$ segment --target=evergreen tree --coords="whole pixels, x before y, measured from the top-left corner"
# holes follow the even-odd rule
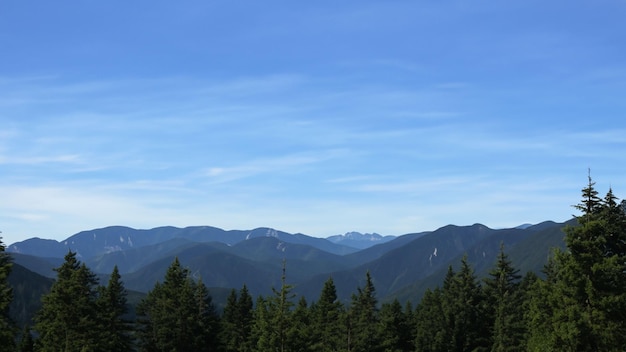
[[[217,317],[208,291],[202,282],[195,282],[190,276],[189,270],[182,267],[177,257],[166,272],[163,284],[157,282],[154,287],[140,303],[137,308],[140,345],[141,350],[148,351],[217,351]]]
[[[223,351],[232,352],[239,350],[240,342],[240,336],[237,330],[238,324],[240,320],[239,313],[238,299],[236,290],[232,289],[227,299],[220,322],[221,326],[220,331],[220,346]]]
[[[467,260],[467,256],[464,256],[461,262],[461,267],[459,271],[448,285],[444,285],[443,305],[447,322],[448,328],[451,334],[450,339],[451,349],[455,351],[472,351],[482,348],[487,348],[488,344],[488,337],[485,331],[486,329],[484,318],[484,303],[480,285],[478,282],[473,270]]]
[[[10,304],[12,300],[12,290],[8,282],[8,277],[11,271],[12,264],[10,256],[5,251],[5,246],[0,237],[0,351],[13,351],[15,347],[14,341],[15,337],[15,327],[10,318],[8,312]]]
[[[25,326],[22,331],[22,332],[19,344],[17,350],[19,352],[33,352],[34,350],[34,342],[30,329],[30,328],[31,327]]]
[[[252,335],[252,327],[254,322],[253,309],[253,302],[246,285],[244,284],[240,291],[239,298],[237,303],[238,311],[238,317],[239,315],[237,330],[239,337],[239,352],[247,352],[252,350],[252,343],[251,339]]]
[[[323,352],[338,351],[343,344],[341,333],[341,328],[340,319],[343,313],[343,306],[338,299],[335,285],[333,279],[329,278],[324,284],[322,291],[318,300],[312,308],[312,332],[315,336],[313,344],[313,350]]]
[[[534,314],[548,318],[547,332],[542,333],[536,325],[531,324],[531,333],[529,339],[529,347],[536,345],[536,341],[546,341],[550,349],[570,351],[620,351],[626,343],[626,252],[626,215],[610,189],[604,199],[599,198],[593,181],[589,175],[587,185],[582,191],[582,202],[574,207],[583,213],[577,217],[578,226],[570,226],[565,228],[567,251],[555,251],[550,274],[543,287],[539,286],[546,295],[543,299],[547,303],[539,304],[535,298],[534,307],[544,309]]]
[[[392,352],[413,351],[414,349],[410,322],[408,317],[404,313],[401,305],[396,298],[390,303],[386,303],[382,305],[379,314],[379,329],[377,333],[381,341],[381,351]]]
[[[369,270],[366,274],[366,280],[364,288],[358,287],[357,294],[353,294],[350,309],[350,315],[349,319],[350,327],[349,350],[355,352],[370,352],[379,351],[381,347],[379,337],[376,330],[378,322],[378,315],[377,300],[375,294],[375,288]]]
[[[427,290],[416,309],[415,316],[416,325],[415,328],[415,351],[420,352],[445,351],[451,350],[450,342],[451,338],[451,330],[449,326],[443,305],[443,295],[440,287],[433,290]]]
[[[286,351],[295,352],[308,352],[313,351],[312,346],[314,342],[313,336],[313,332],[311,324],[311,314],[305,297],[301,297],[291,315],[290,324],[287,329],[287,341],[288,346]]]
[[[128,310],[126,297],[127,293],[122,282],[117,266],[115,266],[112,272],[107,286],[100,287],[100,295],[98,301],[98,307],[102,321],[103,340],[107,351],[129,351],[132,347],[132,328],[129,323],[124,317]]]
[[[289,351],[291,344],[288,332],[291,322],[291,309],[294,305],[292,300],[295,296],[291,293],[293,286],[286,283],[286,273],[285,262],[283,262],[283,270],[281,278],[281,286],[280,290],[272,288],[274,295],[266,299],[261,299],[257,301],[257,305],[264,305],[261,307],[257,306],[257,313],[255,318],[255,322],[257,334],[257,350],[262,351],[277,351],[282,352]]]
[[[56,269],[57,277],[49,292],[42,298],[43,304],[36,317],[35,329],[39,336],[36,342],[35,349],[41,351],[66,351],[66,352],[87,350],[92,351],[107,351],[103,339],[104,335],[100,323],[101,319],[96,302],[98,292],[97,285],[98,281],[94,274],[83,264],[76,259],[76,253],[70,251],[65,257],[64,263]]]
[[[497,352],[512,351],[521,351],[523,347],[524,336],[523,313],[521,310],[522,298],[520,291],[518,290],[520,277],[522,276],[518,274],[519,270],[515,269],[505,253],[503,244],[501,244],[499,255],[495,266],[489,273],[489,277],[484,280],[486,285],[485,290],[488,302],[489,315],[488,319],[491,326],[491,334],[492,342],[491,351]]]
[[[555,288],[557,281],[557,271],[555,258],[557,250],[555,254],[549,258],[548,262],[545,266],[543,271],[546,276],[545,280],[535,279],[530,278],[528,284],[524,306],[525,311],[524,320],[526,323],[527,334],[526,341],[527,351],[540,352],[547,351],[545,352],[555,351],[554,347],[554,339],[552,319],[554,315],[556,297]]]

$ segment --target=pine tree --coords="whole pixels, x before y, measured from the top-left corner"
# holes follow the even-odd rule
[[[541,305],[535,301],[535,307],[541,307],[545,311],[535,314],[545,316],[549,322],[545,328],[549,331],[542,334],[536,326],[531,325],[529,347],[536,341],[541,340],[546,341],[552,350],[579,351],[620,351],[626,343],[626,227],[626,215],[610,189],[604,199],[599,198],[593,181],[589,175],[587,185],[582,191],[582,201],[574,207],[583,213],[577,217],[578,226],[569,226],[564,229],[567,251],[555,251],[550,274],[542,290],[546,291],[545,304]]]
[[[253,309],[253,302],[246,285],[244,284],[239,293],[239,298],[237,303],[238,311],[237,331],[239,336],[238,340],[239,350],[241,352],[247,352],[252,350],[252,343],[251,339],[252,335],[252,327],[254,322]]]
[[[220,322],[221,323],[220,334],[220,346],[223,351],[232,352],[239,350],[240,342],[240,336],[237,330],[238,324],[240,320],[239,313],[238,299],[236,290],[232,289],[227,299]]]
[[[189,270],[182,267],[177,257],[166,272],[163,284],[157,282],[154,287],[140,303],[137,308],[138,320],[138,332],[141,351],[213,351],[217,349],[217,317],[209,293],[202,282],[195,282],[190,276]]]
[[[30,327],[26,326],[25,326],[22,331],[19,344],[17,350],[19,352],[33,352],[34,350],[34,342],[30,329]]]
[[[355,352],[370,352],[379,351],[381,348],[380,340],[376,330],[378,322],[378,316],[377,299],[375,293],[375,288],[369,270],[366,274],[366,280],[364,288],[358,287],[357,294],[353,294],[350,309],[350,343],[349,350]]]
[[[391,303],[386,303],[382,305],[379,314],[379,330],[377,333],[381,341],[381,351],[392,352],[413,351],[414,349],[411,329],[411,325],[408,318],[402,310],[402,306],[398,300],[394,299]]]
[[[473,351],[480,348],[486,348],[488,344],[483,317],[484,311],[484,303],[481,289],[473,270],[467,260],[467,256],[464,256],[461,262],[461,268],[450,283],[448,289],[444,283],[444,309],[446,312],[447,323],[451,333],[450,339],[452,350],[459,351]]]
[[[416,309],[415,316],[416,325],[415,328],[415,350],[418,352],[443,351],[450,350],[451,330],[445,315],[445,310],[443,306],[443,295],[440,287],[433,290],[427,290]]]
[[[524,332],[523,319],[523,312],[521,311],[522,297],[518,289],[521,276],[518,274],[519,270],[515,269],[505,253],[503,244],[501,244],[499,255],[495,266],[489,273],[489,277],[484,280],[486,285],[485,290],[488,302],[492,341],[491,351],[497,352],[512,351],[521,351],[523,348]]]
[[[262,351],[276,351],[283,352],[288,351],[291,344],[288,333],[289,327],[291,323],[292,314],[291,309],[294,304],[292,300],[295,296],[291,293],[293,286],[286,283],[286,265],[283,260],[283,270],[281,278],[281,286],[280,290],[273,288],[273,296],[266,299],[261,299],[257,301],[257,307],[255,321],[257,336],[257,350]]]
[[[15,335],[15,327],[8,315],[9,306],[12,300],[12,290],[8,282],[8,277],[11,271],[12,264],[10,256],[5,251],[5,246],[0,237],[0,351],[13,351],[15,347],[14,341]]]
[[[333,279],[329,278],[324,284],[322,291],[318,300],[312,308],[312,332],[315,336],[313,346],[313,351],[327,352],[339,350],[343,343],[341,336],[341,328],[340,319],[343,313],[343,306],[338,299],[335,285]]]
[[[305,297],[300,297],[297,305],[291,314],[290,324],[287,329],[287,347],[286,351],[295,352],[308,352],[313,351],[312,346],[314,342],[313,336],[313,332],[311,324],[311,314]]]
[[[100,287],[100,295],[98,299],[98,308],[101,317],[102,331],[106,335],[103,339],[108,351],[129,351],[132,347],[132,328],[129,321],[124,317],[128,310],[126,297],[127,293],[122,282],[117,266],[115,266],[112,272],[107,286]]]
[[[106,351],[102,337],[103,335],[100,325],[101,320],[96,302],[98,291],[97,287],[98,281],[94,274],[83,264],[76,259],[76,254],[70,251],[65,257],[64,263],[56,269],[57,277],[49,292],[42,298],[43,304],[36,317],[35,331],[40,335],[35,344],[36,350],[43,351]]]

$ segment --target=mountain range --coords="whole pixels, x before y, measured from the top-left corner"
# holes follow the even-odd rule
[[[575,226],[575,219],[565,223],[547,222],[507,229],[492,229],[480,224],[465,226],[448,225],[433,231],[408,234],[396,237],[353,232],[322,239],[298,233],[292,234],[270,228],[259,228],[251,230],[225,230],[208,226],[186,227],[160,227],[148,230],[141,230],[120,226],[115,226],[79,232],[63,241],[34,238],[8,245],[7,250],[13,257],[14,269],[10,283],[24,292],[31,286],[37,290],[29,295],[41,295],[51,283],[56,273],[53,269],[61,264],[70,249],[105,283],[114,266],[118,267],[126,288],[140,296],[153,288],[156,282],[162,280],[166,270],[175,257],[209,288],[218,304],[232,288],[239,289],[245,284],[252,295],[272,295],[272,288],[280,288],[283,262],[286,266],[287,282],[294,285],[294,294],[305,296],[310,302],[317,299],[325,281],[331,276],[334,280],[339,298],[346,303],[362,284],[366,273],[370,271],[379,300],[384,301],[394,298],[417,303],[426,289],[440,285],[449,266],[457,267],[465,254],[479,276],[484,276],[494,264],[501,244],[517,268],[523,273],[530,271],[540,273],[554,247],[564,247],[562,230],[564,226]],[[20,307],[20,320],[27,319],[29,312],[37,307],[24,302]]]

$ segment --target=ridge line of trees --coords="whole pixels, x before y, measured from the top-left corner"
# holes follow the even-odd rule
[[[626,345],[626,222],[625,201],[619,203],[611,190],[601,199],[590,176],[580,203],[574,206],[582,214],[577,217],[578,225],[564,227],[566,250],[555,249],[544,269],[542,278],[531,272],[521,276],[508,257],[503,244],[492,268],[484,279],[479,279],[465,256],[456,272],[451,265],[441,285],[426,292],[418,306],[402,305],[396,300],[379,304],[373,279],[368,271],[365,275],[364,286],[358,288],[347,305],[339,301],[332,276],[324,283],[318,299],[309,303],[304,297],[296,298],[287,279],[284,261],[281,286],[267,296],[252,297],[245,286],[230,293],[222,314],[218,314],[208,290],[201,280],[195,280],[176,258],[168,269],[162,282],[158,282],[137,307],[137,319],[128,321],[127,292],[115,267],[106,286],[101,286],[92,271],[77,260],[75,253],[69,252],[57,271],[57,278],[48,294],[43,297],[43,306],[36,316],[34,328],[18,332],[7,316],[12,290],[6,282],[12,263],[0,240],[0,351],[136,351],[347,351],[351,352],[424,351],[622,351]]]

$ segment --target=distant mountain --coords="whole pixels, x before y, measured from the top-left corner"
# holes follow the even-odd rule
[[[306,244],[334,254],[346,254],[355,252],[357,249],[347,246],[334,243],[325,239],[308,236],[301,234],[292,234],[269,228],[259,228],[252,230],[232,230],[228,231],[210,226],[199,226],[182,228],[170,227],[160,227],[147,230],[141,230],[120,226],[111,226],[106,228],[83,231],[72,236],[61,242],[46,239],[34,238],[12,244],[7,247],[7,252],[19,253],[41,257],[50,257],[63,258],[69,250],[77,253],[78,258],[85,261],[97,256],[155,245],[171,240],[180,239],[199,243],[218,242],[231,245],[257,237],[274,237],[288,243]]]
[[[11,272],[8,278],[8,282],[12,288],[13,299],[10,304],[9,309],[9,315],[18,326],[33,325],[33,320],[34,314],[41,308],[41,295],[48,293],[53,281],[53,280],[33,272],[22,266],[13,262]]]
[[[409,234],[396,237],[371,234],[350,233],[325,239],[315,238],[301,234],[291,234],[269,228],[227,231],[212,227],[161,227],[149,230],[138,230],[118,226],[81,232],[61,242],[37,239],[30,239],[7,247],[15,263],[25,270],[50,278],[55,276],[53,269],[62,263],[62,258],[70,248],[81,254],[80,259],[104,281],[116,265],[128,290],[137,291],[136,297],[152,289],[157,281],[162,281],[167,269],[175,257],[220,298],[216,298],[216,305],[224,304],[219,299],[226,297],[230,289],[239,289],[245,284],[253,295],[272,295],[272,288],[280,288],[283,261],[286,265],[287,283],[294,285],[294,293],[311,301],[317,300],[324,283],[330,276],[334,279],[338,297],[346,303],[359,286],[363,285],[366,271],[371,273],[378,298],[381,302],[396,298],[417,303],[426,289],[440,285],[449,266],[457,267],[465,254],[478,276],[484,276],[495,263],[501,242],[515,267],[523,273],[530,271],[540,273],[554,247],[564,248],[562,227],[577,225],[574,220],[565,223],[546,222],[507,229],[492,229],[480,224],[465,226],[448,225],[433,231]],[[364,243],[368,243],[367,249],[356,249]]]
[[[346,234],[340,235],[331,236],[326,239],[331,242],[359,249],[363,249],[371,247],[373,245],[388,242],[396,238],[395,236],[383,236],[379,234],[375,233],[369,233],[363,234],[359,232],[347,232]]]

